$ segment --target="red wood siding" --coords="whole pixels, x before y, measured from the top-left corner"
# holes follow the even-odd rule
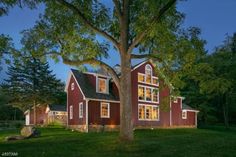
[[[157,86],[153,85],[148,85],[144,83],[138,83],[138,73],[142,73],[145,74],[145,66],[148,64],[152,66],[153,76],[157,77],[159,76],[155,73],[154,68],[151,63],[147,62],[148,63],[145,63],[139,67],[132,71],[131,77],[132,79],[132,111],[132,117],[133,117],[132,119],[135,127],[136,126],[169,126],[170,122],[170,113],[169,111],[165,112],[160,109],[161,102],[162,100],[162,96],[169,96],[169,91],[167,88],[159,92],[159,103],[145,102],[139,102],[138,99],[138,84],[146,86],[155,87]],[[142,120],[138,120],[138,104],[147,104],[157,106],[159,106],[159,121],[152,121]],[[159,88],[158,86],[157,88]]]
[[[68,100],[67,104],[68,118],[68,125],[82,125],[86,123],[86,104],[84,99],[83,98],[82,92],[80,90],[73,76],[73,74],[71,78],[70,77],[69,85],[67,91]],[[83,102],[83,118],[79,118],[79,103],[82,102]],[[70,119],[70,106],[73,106],[73,119]],[[71,84],[74,83],[74,90],[71,90]]]
[[[172,125],[175,126],[181,125],[179,126],[188,125],[195,125],[195,118],[197,117],[195,117],[197,113],[196,112],[188,111],[187,112],[187,119],[182,119],[182,111],[181,107],[182,103],[181,105],[182,101],[181,98],[176,99],[179,101],[176,103],[172,102]]]
[[[47,123],[47,119],[48,115],[46,112],[45,114],[46,110],[46,106],[39,106],[37,107],[36,108],[36,124],[45,124]],[[30,112],[30,124],[34,124],[34,109],[31,109]]]
[[[100,111],[100,103],[102,102],[96,101],[89,101],[88,104],[88,124],[91,125],[119,125],[120,123],[120,107],[119,103],[111,103],[110,101],[110,118],[101,118]]]

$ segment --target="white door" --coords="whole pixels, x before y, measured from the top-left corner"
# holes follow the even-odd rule
[[[28,112],[25,116],[25,125],[29,125],[29,122],[30,118],[29,120],[30,117]]]

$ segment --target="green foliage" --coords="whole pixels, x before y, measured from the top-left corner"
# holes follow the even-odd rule
[[[20,58],[19,60],[15,60],[13,65],[10,66],[7,73],[9,77],[6,81],[6,85],[3,85],[5,92],[10,96],[10,100],[7,102],[11,105],[17,107],[23,111],[24,111],[33,105],[34,103],[43,105],[46,104],[50,104],[54,102],[65,102],[65,95],[63,91],[64,86],[55,76],[49,68],[48,63],[42,62],[38,59],[28,56],[32,59],[22,60],[25,58]]]

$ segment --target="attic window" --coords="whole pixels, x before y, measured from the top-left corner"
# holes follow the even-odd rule
[[[108,84],[107,79],[102,78],[98,78],[97,85],[97,91],[100,93],[108,93]]]
[[[148,63],[145,67],[146,81],[146,83],[151,83],[152,72],[152,68]]]
[[[74,90],[74,83],[71,83],[71,90]]]

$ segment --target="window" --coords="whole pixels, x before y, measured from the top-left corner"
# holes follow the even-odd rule
[[[83,103],[80,103],[79,106],[79,118],[83,118]]]
[[[157,88],[153,88],[152,93],[152,101],[155,102],[159,102],[159,90]]]
[[[71,90],[74,90],[74,83],[71,83]]]
[[[145,106],[143,105],[141,106],[140,104],[139,109],[139,119],[145,119]]]
[[[145,119],[152,119],[152,106],[145,106],[145,111],[146,111],[145,115]]]
[[[101,93],[107,93],[108,89],[107,91],[107,80],[108,79],[98,78],[98,90],[97,91]]]
[[[141,86],[138,86],[138,96],[139,100],[145,100],[145,88]]]
[[[152,79],[151,81],[152,73],[152,68],[148,63],[145,68],[146,79],[146,83],[151,83]]]
[[[152,89],[147,87],[146,88],[146,101],[152,101],[152,95],[151,92],[152,94]]]
[[[146,105],[139,105],[138,110],[139,111],[138,114],[139,120],[159,120],[159,108],[158,106]]]
[[[152,83],[155,85],[159,85],[158,78],[156,77],[152,77]]]
[[[182,111],[182,119],[187,119],[187,111]]]
[[[73,106],[70,106],[70,119],[73,119]]]
[[[101,118],[109,118],[110,116],[110,104],[108,103],[101,103]]]
[[[145,82],[145,75],[140,73],[138,73],[138,82]]]

